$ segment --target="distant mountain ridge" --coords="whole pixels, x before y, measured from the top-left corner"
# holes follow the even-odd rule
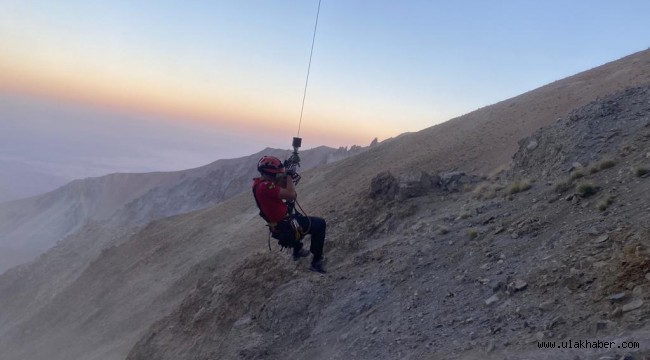
[[[69,181],[62,177],[38,171],[30,166],[19,161],[15,160],[0,160],[0,203],[35,196],[52,190],[64,185]]]
[[[266,148],[258,153],[240,158],[219,160],[204,166],[183,171],[146,173],[120,173],[74,181],[60,188],[39,196],[0,204],[0,246],[32,254],[47,250],[59,241],[77,232],[90,222],[103,224],[109,227],[125,227],[145,224],[152,220],[208,207],[228,199],[246,190],[251,180],[256,174],[255,164],[264,153],[284,158],[289,154],[287,150]],[[362,151],[361,147],[335,149],[323,146],[303,151],[301,169],[305,170],[343,158]],[[0,263],[0,272],[16,263]]]
[[[112,223],[144,224],[152,220],[209,207],[249,190],[251,180],[258,175],[255,165],[262,155],[272,155],[282,159],[286,158],[289,153],[285,150],[266,148],[260,152],[244,158],[220,160],[207,166],[195,169],[193,173],[184,173],[177,181],[152,188],[143,195],[129,202],[110,219]],[[336,161],[361,152],[365,148],[355,147],[348,149],[342,148],[336,149],[323,146],[302,152],[301,170],[306,170]]]

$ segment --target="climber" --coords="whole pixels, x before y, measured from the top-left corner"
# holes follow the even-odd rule
[[[293,248],[293,259],[297,261],[302,257],[307,257],[311,251],[313,255],[310,269],[320,273],[325,273],[323,258],[323,247],[325,238],[326,226],[325,220],[319,217],[307,216],[296,211],[294,207],[297,196],[294,183],[301,176],[292,169],[287,170],[284,165],[278,158],[271,156],[263,156],[258,163],[257,168],[261,175],[259,178],[255,178],[253,184],[253,195],[260,210],[260,216],[267,222],[273,238],[277,239],[281,247]],[[303,249],[302,237],[307,234],[311,235],[310,251]]]

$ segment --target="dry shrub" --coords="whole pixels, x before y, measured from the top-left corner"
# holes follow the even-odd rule
[[[603,289],[607,292],[612,292],[626,289],[629,284],[641,284],[647,282],[645,278],[646,273],[650,272],[650,255],[644,246],[636,242],[627,245],[623,248],[618,257],[618,261],[616,269],[612,274],[608,285]]]
[[[605,211],[608,207],[608,206],[612,204],[613,202],[614,201],[612,196],[608,195],[600,200],[597,205],[598,210],[603,211]]]
[[[474,186],[470,184],[464,184],[462,187],[461,191],[465,193],[470,192],[472,192],[474,190]]]
[[[578,195],[584,198],[588,197],[595,194],[598,190],[597,186],[590,182],[584,182],[577,185],[577,191]]]
[[[614,167],[616,165],[616,161],[610,158],[605,158],[607,159],[603,159],[599,164],[599,169],[602,170],[603,170]]]
[[[490,186],[489,184],[485,183],[481,183],[474,188],[472,192],[473,197],[477,199],[481,199],[488,190]]]
[[[512,183],[506,188],[506,195],[510,196],[520,192],[526,191],[532,187],[533,180],[531,179],[525,179],[523,180],[519,180]]]
[[[568,180],[566,181],[562,181],[556,184],[555,189],[556,192],[559,193],[563,193],[567,191],[572,188],[573,184],[569,181]]]
[[[635,172],[636,176],[640,177],[646,175],[650,170],[647,168],[643,166],[638,166],[635,168]]]
[[[569,181],[572,182],[576,180],[585,176],[583,172],[579,170],[577,171],[575,171],[570,174]]]
[[[499,186],[487,183],[481,183],[472,190],[473,197],[479,200],[486,199],[491,199],[497,196],[497,191],[501,189]]]

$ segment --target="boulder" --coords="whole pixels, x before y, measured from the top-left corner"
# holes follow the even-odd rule
[[[374,199],[401,200],[425,195],[427,193],[437,186],[439,180],[437,176],[432,176],[423,171],[416,171],[402,174],[397,177],[393,176],[390,172],[386,171],[379,174],[371,180],[369,196]]]
[[[397,180],[397,198],[401,200],[414,197],[422,196],[431,190],[437,183],[438,179],[423,171],[419,171],[400,175]]]
[[[440,174],[438,178],[438,185],[444,190],[450,192],[458,192],[462,190],[464,185],[470,184],[476,182],[477,180],[470,176],[469,176],[462,172],[449,172]]]
[[[371,181],[370,188],[370,192],[369,196],[374,199],[392,199],[396,196],[398,189],[398,183],[396,178],[389,171],[385,171],[375,176]]]

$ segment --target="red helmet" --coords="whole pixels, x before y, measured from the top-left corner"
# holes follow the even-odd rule
[[[271,156],[263,156],[259,161],[257,167],[258,171],[262,173],[269,174],[273,174],[284,173],[285,169],[283,163],[278,158]]]

